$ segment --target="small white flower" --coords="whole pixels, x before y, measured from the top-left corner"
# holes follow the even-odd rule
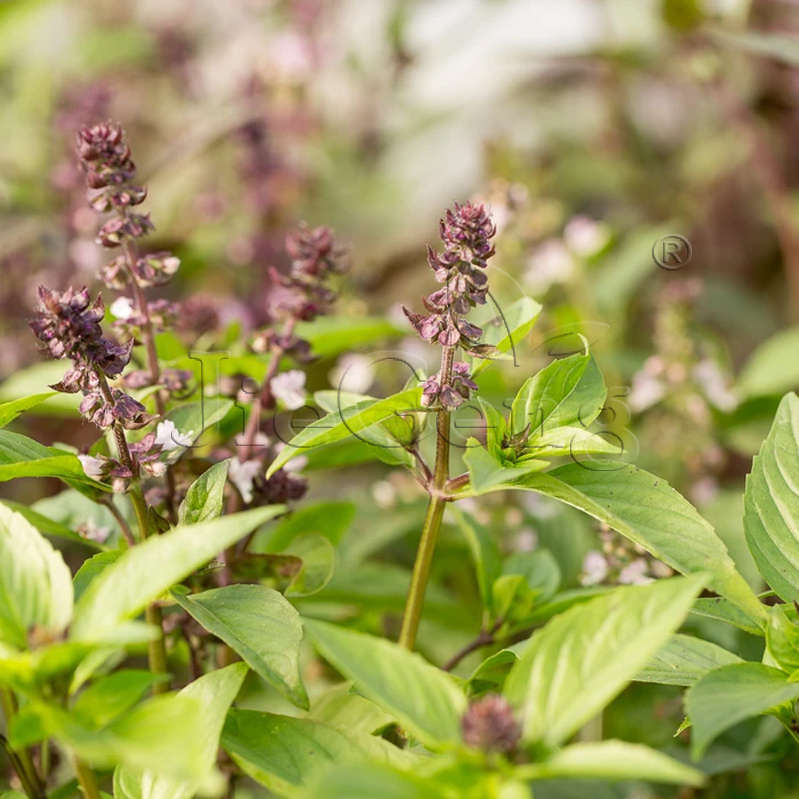
[[[706,357],[693,368],[693,377],[703,388],[708,399],[719,410],[728,412],[734,410],[738,404],[738,398],[731,389],[730,382],[723,374],[717,362]]]
[[[588,257],[598,252],[606,245],[610,238],[610,232],[607,226],[586,216],[579,215],[572,218],[567,224],[564,230],[564,240],[571,251],[581,256]]]
[[[632,412],[640,412],[656,404],[663,399],[666,393],[666,388],[662,381],[658,378],[653,376],[646,371],[640,371],[634,375],[632,386],[628,399],[628,404]]]
[[[396,503],[396,491],[393,485],[388,480],[383,480],[375,483],[372,487],[372,495],[377,506],[382,509],[387,509],[393,507]]]
[[[182,447],[189,447],[193,442],[194,430],[185,433],[181,433],[172,421],[167,419],[158,424],[156,430],[156,437],[155,444],[161,446],[163,452],[167,452]]]
[[[120,296],[112,303],[109,310],[117,319],[126,320],[130,318],[136,313],[131,298]]]
[[[532,528],[526,527],[518,531],[514,539],[513,548],[514,552],[530,552],[537,549],[539,540],[536,532]]]
[[[583,572],[580,581],[583,586],[590,586],[599,584],[607,577],[609,568],[608,563],[604,555],[600,552],[595,550],[587,553],[584,559],[582,568]]]
[[[107,526],[99,527],[93,519],[89,519],[77,529],[78,533],[84,538],[102,544],[106,542],[110,536],[111,532],[111,527]]]
[[[305,402],[305,384],[306,376],[301,370],[291,370],[290,371],[280,374],[273,378],[270,383],[270,387],[274,397],[282,402],[285,408],[289,410],[295,410],[304,406]]]
[[[573,256],[563,242],[557,239],[550,239],[543,242],[530,257],[525,275],[526,283],[535,291],[541,293],[549,289],[550,285],[568,282],[573,276],[575,265]]]
[[[331,384],[342,391],[363,394],[367,392],[374,382],[374,374],[372,368],[372,361],[364,355],[350,354],[340,358],[335,368],[331,371],[329,376]]]
[[[652,578],[647,575],[648,566],[647,562],[644,558],[640,558],[633,561],[623,568],[619,575],[619,583],[623,585],[643,585],[653,582]]]
[[[231,461],[228,473],[228,478],[240,493],[245,504],[249,504],[253,498],[253,486],[255,476],[259,473],[262,468],[262,464],[256,460],[250,460],[242,462],[235,456]]]
[[[102,476],[103,467],[104,463],[101,459],[86,455],[78,455],[78,459],[79,459],[86,475],[91,478],[98,478]]]

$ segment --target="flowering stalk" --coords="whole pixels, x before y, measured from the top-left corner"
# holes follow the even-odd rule
[[[114,212],[114,216],[103,224],[97,242],[109,249],[121,247],[123,254],[110,262],[101,270],[100,278],[112,288],[130,287],[135,305],[135,313],[130,303],[121,305],[122,311],[119,327],[130,335],[130,342],[140,337],[145,347],[147,364],[147,377],[137,376],[136,387],[170,385],[175,377],[170,375],[165,382],[159,365],[155,341],[156,317],[163,327],[173,319],[175,310],[171,304],[164,301],[148,303],[143,287],[166,284],[179,267],[179,260],[168,253],[159,253],[140,258],[136,241],[155,228],[147,215],[134,213],[131,209],[146,199],[146,189],[132,183],[136,176],[136,168],[131,158],[131,150],[120,125],[108,122],[103,124],[83,127],[79,132],[77,150],[90,192],[90,206],[98,213]],[[167,465],[165,473],[167,515],[172,522],[176,522],[174,477]],[[163,418],[166,408],[163,388],[155,392],[154,399],[158,416]]]
[[[259,444],[258,436],[263,413],[276,407],[278,399],[291,411],[304,404],[304,394],[301,390],[305,376],[297,370],[278,375],[281,360],[286,356],[302,363],[312,360],[309,344],[295,335],[295,326],[301,321],[310,321],[327,311],[336,294],[329,286],[330,276],[346,271],[346,249],[337,242],[332,231],[326,227],[312,229],[302,226],[286,238],[286,249],[292,260],[289,275],[282,275],[272,268],[270,273],[275,290],[269,307],[274,326],[257,334],[251,343],[252,349],[259,353],[270,353],[261,390],[255,398],[231,470],[239,491],[239,498],[245,505],[255,502],[278,503],[301,498],[306,489],[305,482],[299,477],[281,470],[267,480],[262,475],[267,448]]]
[[[448,210],[440,223],[440,236],[445,246],[444,253],[438,254],[428,247],[428,260],[435,273],[437,281],[446,285],[422,301],[429,315],[417,314],[403,308],[406,315],[423,340],[443,346],[439,373],[428,378],[423,387],[422,406],[438,407],[436,455],[432,476],[426,486],[430,497],[413,571],[399,639],[400,644],[409,649],[414,648],[437,538],[446,504],[451,498],[452,489],[449,484],[450,414],[478,387],[471,378],[468,364],[454,361],[458,345],[476,357],[490,357],[494,348],[480,343],[483,330],[461,318],[478,304],[485,304],[488,290],[487,261],[495,252],[490,242],[496,231],[486,207],[469,203],[462,206],[456,203],[453,211]]]
[[[138,482],[142,473],[157,476],[163,473],[165,466],[159,459],[162,449],[155,443],[156,435],[150,432],[140,442],[128,443],[125,429],[140,429],[152,421],[143,405],[118,388],[111,388],[107,379],[119,377],[130,359],[132,344],[121,346],[104,337],[100,322],[106,314],[101,296],[92,302],[86,287],[78,291],[71,288],[62,293],[39,287],[40,305],[29,326],[42,344],[42,350],[56,359],[70,359],[73,363],[62,380],[50,388],[66,393],[83,393],[80,412],[102,430],[111,430],[116,444],[117,457],[79,455],[86,475],[99,480],[109,480],[115,492],[128,492],[136,515],[141,541],[148,536],[147,508]],[[159,627],[159,637],[149,643],[150,666],[154,673],[164,673],[166,669],[166,655],[159,607],[153,606],[147,610],[147,621]],[[153,687],[157,693],[168,689],[165,681]]]

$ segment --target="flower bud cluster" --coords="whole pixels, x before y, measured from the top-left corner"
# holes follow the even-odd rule
[[[447,210],[444,218],[440,220],[440,236],[445,246],[444,252],[438,253],[428,246],[428,261],[435,274],[436,280],[445,285],[422,300],[428,314],[417,314],[403,307],[403,311],[421,338],[428,343],[437,343],[444,347],[460,346],[477,357],[486,357],[492,348],[480,343],[482,329],[462,318],[475,306],[485,304],[488,291],[488,279],[485,271],[488,260],[495,252],[490,240],[496,234],[496,228],[485,205],[468,203],[461,205],[456,203],[453,210]],[[470,377],[466,363],[458,363],[451,376],[438,374],[428,379],[424,386],[423,403],[426,408],[437,401],[448,410],[456,409],[476,386]]]
[[[158,477],[162,476],[166,470],[166,463],[160,460],[161,446],[156,443],[156,433],[149,433],[139,441],[127,445],[131,462],[129,467],[120,460],[100,455],[96,456],[78,455],[86,475],[102,482],[110,482],[115,492],[120,493],[127,491],[131,481],[141,473],[147,476]]]
[[[521,728],[514,716],[512,709],[505,698],[498,694],[489,694],[471,703],[461,721],[463,741],[470,747],[487,752],[509,753],[515,749],[521,738]]]
[[[84,398],[80,406],[81,413],[102,429],[106,429],[117,421],[127,429],[139,429],[151,420],[143,405],[119,389],[108,389],[106,378],[117,378],[130,360],[132,341],[123,346],[104,337],[100,322],[104,318],[105,310],[100,294],[93,303],[86,287],[78,291],[72,288],[60,293],[40,286],[39,293],[40,302],[35,316],[29,323],[33,332],[42,343],[42,351],[57,359],[69,358],[73,364],[60,382],[50,387],[64,393],[83,392]]]

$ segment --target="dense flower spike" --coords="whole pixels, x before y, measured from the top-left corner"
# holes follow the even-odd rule
[[[483,332],[481,328],[461,318],[477,305],[485,304],[488,291],[488,280],[485,271],[488,259],[495,253],[490,240],[496,233],[496,228],[485,205],[468,203],[461,205],[456,203],[453,210],[447,210],[445,216],[440,222],[440,235],[446,249],[440,254],[428,246],[428,260],[438,282],[446,285],[422,300],[428,315],[412,312],[403,306],[403,311],[422,339],[431,344],[436,343],[444,347],[460,346],[477,357],[487,357],[492,349],[479,343]],[[438,400],[445,409],[452,410],[458,407],[476,386],[469,376],[468,366],[463,362],[455,365],[451,379],[447,375],[435,374],[425,382],[422,403],[426,408]]]
[[[521,727],[514,717],[512,709],[505,698],[498,694],[489,694],[473,702],[464,715],[461,722],[463,739],[468,746],[487,752],[509,753],[515,749],[521,738]]]

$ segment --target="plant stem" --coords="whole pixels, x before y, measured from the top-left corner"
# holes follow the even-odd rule
[[[123,535],[129,547],[135,546],[135,539],[126,519],[114,504],[114,503],[111,499],[101,501],[101,504],[105,505],[114,517],[119,525]]]
[[[5,750],[8,757],[21,782],[26,793],[30,799],[45,799],[44,787],[34,765],[29,751],[25,748],[18,750],[12,749],[5,736],[0,736],[0,743]],[[6,728],[8,728],[17,710],[17,705],[15,697],[10,691],[3,689],[0,693],[0,702],[6,722]]]
[[[143,320],[141,329],[143,342],[146,350],[148,371],[153,385],[159,385],[161,376],[155,340],[155,331],[150,315],[145,293],[137,281],[135,267],[138,260],[138,252],[135,242],[126,240],[123,247],[130,280],[138,312]],[[168,464],[165,474],[166,490],[166,507],[168,520],[175,525],[177,519],[175,507],[175,485],[174,476]],[[162,391],[158,390],[154,395],[155,407],[160,418],[164,416],[166,408]],[[119,215],[124,218],[126,211],[122,210]]]
[[[101,795],[93,770],[82,760],[73,754],[72,759],[73,766],[77,780],[80,786],[85,799],[101,799]]]
[[[413,571],[399,638],[400,645],[410,650],[414,648],[424,602],[425,595],[437,538],[446,505],[446,485],[449,478],[450,412],[443,408],[437,413],[437,435],[435,464],[431,484],[428,488],[430,497]],[[455,351],[455,347],[445,347],[442,353],[441,369],[440,373],[442,385],[449,384],[451,377]]]
[[[158,630],[158,637],[148,642],[148,658],[150,671],[154,674],[168,674],[167,661],[161,608],[155,602],[146,607],[145,616],[147,622]],[[140,541],[146,540],[148,535],[147,507],[139,485],[134,485],[129,493],[136,515],[139,527]],[[154,694],[160,694],[168,692],[170,683],[166,680],[154,684],[152,689]]]

